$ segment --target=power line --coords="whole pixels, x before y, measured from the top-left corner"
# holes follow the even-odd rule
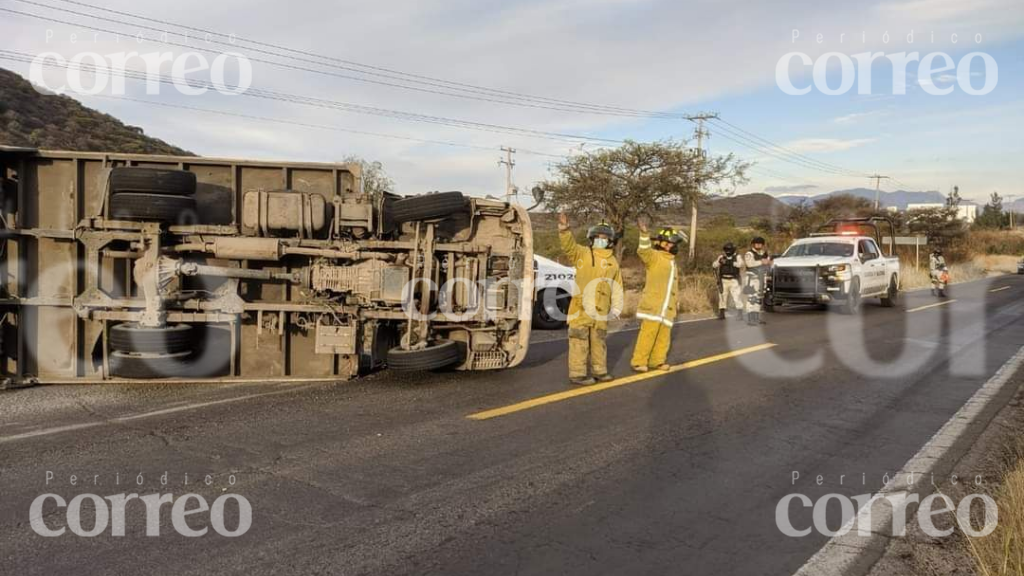
[[[367,131],[321,124],[315,124],[286,119],[247,114],[190,106],[173,104],[129,97],[98,95],[89,95],[89,97],[126,101],[169,108],[206,113],[257,121],[325,130],[429,144],[489,151],[501,150],[501,147],[477,145],[447,141],[420,138],[416,137]],[[568,156],[526,149],[519,148],[516,151],[529,155],[563,158]]]
[[[323,66],[405,82],[440,88],[434,89],[360,77],[254,57],[247,57],[250,61],[262,63],[281,68],[401,89],[485,102],[529,108],[631,118],[679,118],[679,116],[647,111],[633,111],[586,104],[580,104],[537,97],[503,96],[487,89],[472,90],[450,86],[440,83],[430,82],[369,72],[352,67],[318,61],[251,47],[243,49],[258,53]],[[168,33],[160,28],[80,12],[28,0],[14,0],[22,3],[102,21],[136,27],[157,32]],[[120,31],[7,8],[0,8],[3,12],[74,26],[115,35],[132,35]],[[174,41],[144,39],[156,43],[213,53],[213,50]],[[225,47],[238,49],[237,44],[210,38],[203,41]],[[174,23],[157,20],[170,26],[202,31]],[[124,13],[131,17],[149,20],[153,19]],[[329,57],[313,55],[318,58],[329,59]],[[209,34],[225,35],[215,32],[205,32]]]
[[[392,118],[488,132],[512,134],[529,137],[577,143],[584,141],[619,144],[620,140],[545,131],[435,116],[356,104],[255,88],[249,88],[238,95],[267,99],[323,108]],[[161,74],[152,74],[130,69],[114,69],[86,64],[78,64],[67,62],[60,64],[48,60],[41,65],[53,68],[67,68],[81,70],[92,73],[114,74],[136,80],[145,80],[152,79],[164,84],[185,83],[192,87],[210,89],[237,89],[237,86],[224,84],[218,85],[207,81],[166,76]],[[33,61],[31,55],[9,50],[0,50],[0,58],[29,63]],[[9,53],[15,56],[2,56]]]
[[[609,106],[537,96],[441,79],[327,56],[168,21],[71,0],[55,0],[63,3],[86,7],[95,10],[228,39],[228,42],[207,37],[204,41],[237,49],[237,41],[328,61],[328,63],[250,47],[244,48],[260,53],[325,66],[329,66],[357,73],[444,89],[436,90],[357,77],[255,58],[251,60],[280,67],[392,87],[515,106],[611,116],[657,119],[677,119],[688,118],[683,114],[666,113],[639,109]],[[814,159],[786,148],[726,121],[716,118],[715,121],[730,127],[733,136],[755,141],[753,149],[763,152],[767,146],[773,156],[791,158],[793,163],[838,175],[864,175],[833,164]],[[22,3],[103,21],[138,27],[159,32],[167,31],[135,23],[85,13],[28,0],[15,0]],[[4,11],[25,16],[76,26],[113,34],[123,34],[121,32],[0,7]],[[164,44],[196,49],[195,46],[167,41],[157,41]],[[448,90],[454,90],[465,93],[453,93]]]

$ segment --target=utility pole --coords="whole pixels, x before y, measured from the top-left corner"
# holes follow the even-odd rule
[[[889,176],[880,175],[876,173],[877,174],[867,177],[870,179],[876,179],[876,191],[874,207],[877,212],[879,210],[880,202],[880,183],[881,179],[890,179]]]
[[[498,164],[506,166],[506,202],[511,204],[513,200],[513,197],[517,195],[517,191],[513,183],[512,171],[515,164],[513,157],[516,151],[515,149],[509,147],[509,148],[503,146],[501,149],[506,154],[505,158],[499,159]]]
[[[706,156],[703,146],[704,138],[710,136],[703,126],[706,120],[719,118],[717,114],[698,114],[700,115],[688,116],[685,119],[698,123],[695,132],[697,143],[697,171],[695,175],[696,191],[697,192],[691,204],[691,220],[690,227],[688,256],[691,261],[695,258],[695,252],[697,229],[697,207],[700,197],[702,186]]]

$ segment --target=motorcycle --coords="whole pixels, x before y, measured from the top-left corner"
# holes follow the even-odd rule
[[[947,266],[942,266],[933,272],[931,280],[932,283],[931,294],[941,297],[946,297],[946,289],[950,279],[950,278]]]

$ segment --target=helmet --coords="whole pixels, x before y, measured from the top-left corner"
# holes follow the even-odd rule
[[[615,242],[616,238],[615,232],[611,225],[605,222],[602,222],[589,228],[587,234],[587,238],[592,242],[594,238],[600,234],[607,235],[610,244]]]
[[[936,247],[933,251],[934,254],[937,255],[942,255],[943,253],[942,249],[938,247]]]
[[[668,251],[673,254],[677,253],[679,244],[680,244],[686,240],[685,236],[671,227],[667,227],[659,230],[655,239],[657,242],[667,242],[673,245]]]
[[[765,239],[759,236],[752,239],[751,244],[765,244]]]
[[[723,246],[723,250],[726,255],[731,255],[735,254],[736,250],[735,246],[732,242],[728,242]]]

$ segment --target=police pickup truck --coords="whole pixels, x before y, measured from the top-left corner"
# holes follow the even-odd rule
[[[894,251],[895,242],[893,224],[884,217],[831,220],[810,237],[797,240],[779,257],[775,259],[768,280],[766,299],[769,311],[778,305],[795,304],[835,305],[848,314],[857,313],[863,298],[878,297],[884,307],[893,307],[898,303],[900,284],[900,262]],[[888,223],[889,241],[889,256],[882,254],[878,223]]]
[[[538,329],[551,330],[563,328],[566,324],[566,318],[569,306],[575,286],[575,269],[558,263],[550,259],[535,254],[534,259],[535,281],[534,279],[535,293],[533,327]]]

